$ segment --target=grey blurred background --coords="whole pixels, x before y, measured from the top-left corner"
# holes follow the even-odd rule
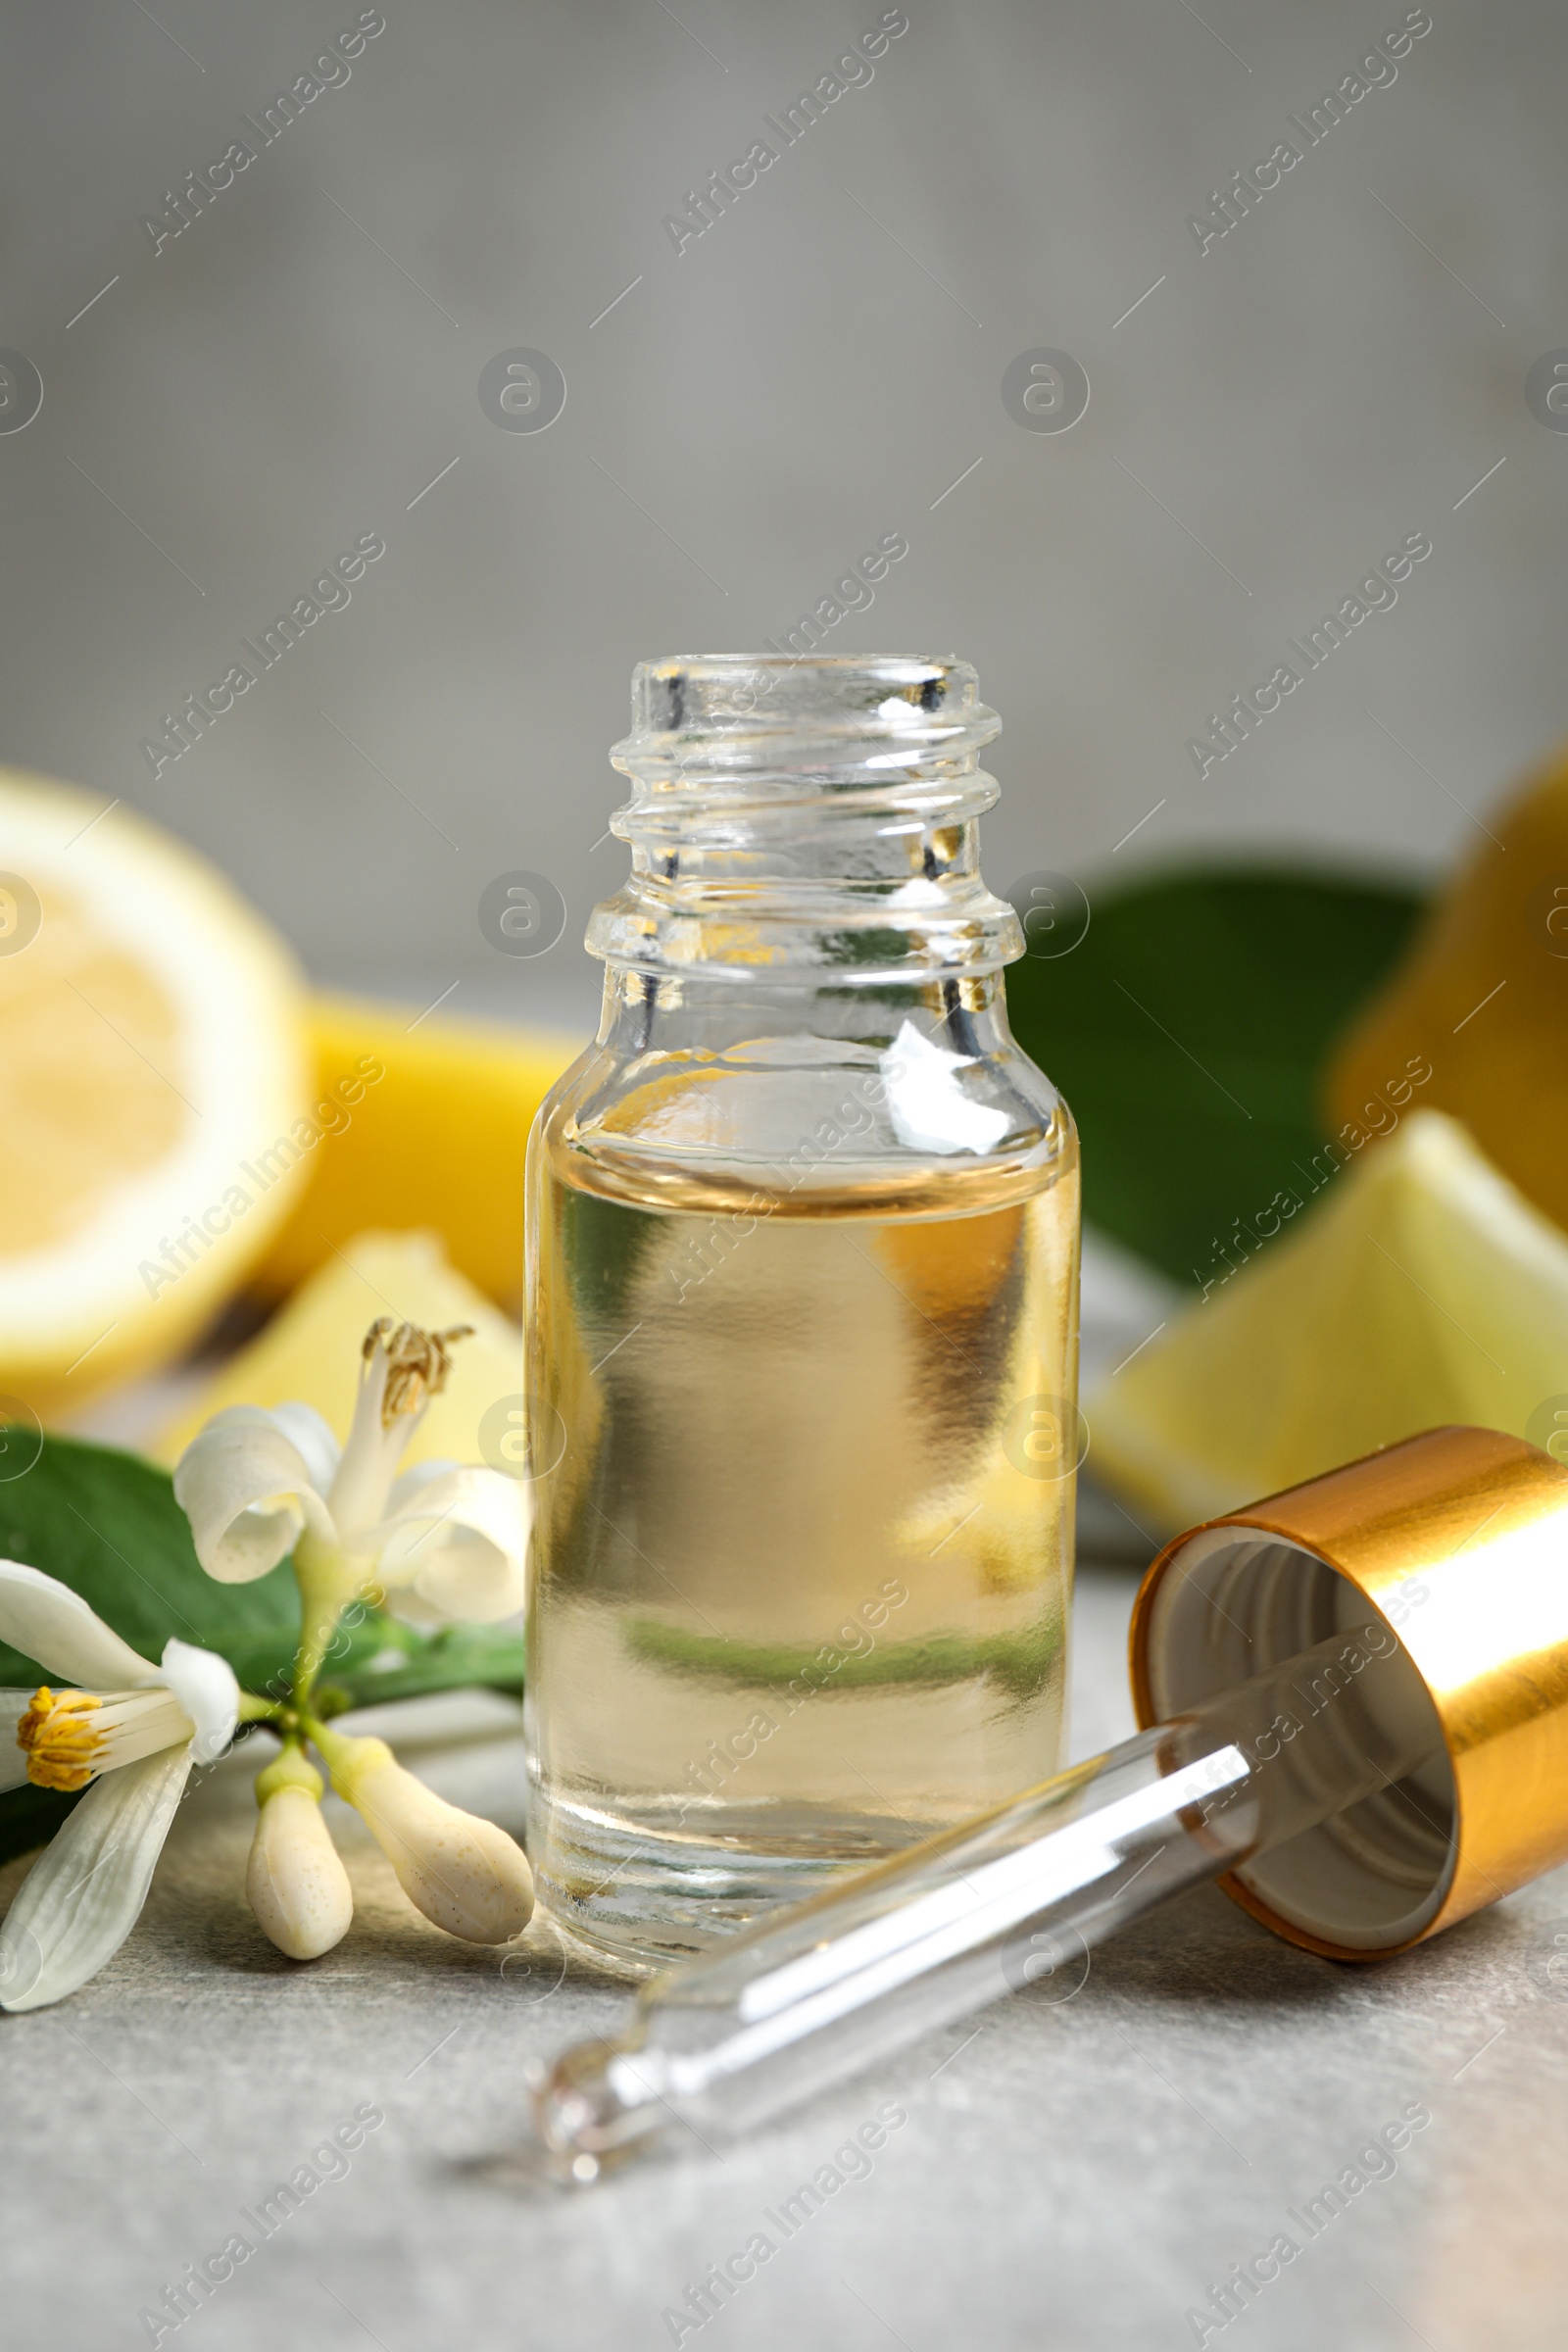
[[[779,640],[884,533],[909,550],[823,650],[959,651],[1005,720],[985,863],[995,885],[1046,865],[1090,881],[1194,852],[1274,851],[1430,870],[1465,847],[1508,777],[1568,725],[1561,621],[1568,442],[1527,408],[1526,371],[1567,337],[1563,8],[1432,0],[1432,29],[1232,231],[1200,253],[1187,219],[1275,144],[1406,12],[1399,2],[908,0],[908,27],[717,222],[677,254],[662,221],[884,17],[877,0],[384,2],[385,29],[266,147],[244,128],[360,17],[354,0],[156,0],[6,9],[0,339],[42,374],[42,412],[0,443],[5,681],[0,756],[138,806],[222,861],[323,979],[558,1021],[587,1016],[598,977],[578,948],[585,910],[625,869],[605,823],[621,791],[606,760],[637,658]],[[1422,530],[1435,552],[1247,745],[1200,781],[1184,743],[1406,535]],[[387,553],[192,750],[154,779],[137,746],[365,532]],[[561,945],[531,961],[498,956],[477,922],[484,885],[519,866],[551,876],[568,908]],[[1007,364],[1038,346],[1069,352],[1093,389],[1070,432],[1022,430],[1001,398]],[[548,431],[500,430],[477,397],[485,363],[518,346],[550,355],[568,394]],[[243,135],[257,160],[156,253],[142,219]]]

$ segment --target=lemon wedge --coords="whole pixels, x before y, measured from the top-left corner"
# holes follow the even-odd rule
[[[1221,1287],[1171,1324],[1086,1399],[1094,1470],[1143,1510],[1152,1531],[1163,1536],[1441,1423],[1474,1423],[1524,1437],[1568,1460],[1568,1239],[1487,1161],[1461,1124],[1425,1110],[1407,1118],[1391,1139],[1366,1150]]]
[[[228,1359],[207,1387],[157,1438],[149,1451],[171,1467],[196,1433],[219,1409],[242,1403],[270,1407],[296,1400],[316,1406],[341,1443],[347,1439],[357,1390],[363,1339],[370,1323],[384,1314],[433,1330],[468,1323],[473,1335],[454,1346],[448,1386],[431,1400],[404,1458],[408,1464],[439,1458],[465,1464],[483,1462],[509,1473],[522,1473],[522,1333],[449,1263],[435,1234],[364,1233],[333,1253],[250,1343]]]
[[[111,1381],[154,1368],[185,1347],[267,1246],[308,1172],[297,1127],[310,1097],[300,980],[278,939],[203,858],[117,804],[30,775],[0,770],[0,1417],[21,1405],[45,1418],[74,1408]]]

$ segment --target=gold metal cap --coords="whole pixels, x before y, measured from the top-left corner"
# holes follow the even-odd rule
[[[1152,1563],[1133,1608],[1129,1663],[1138,1721],[1146,1728],[1280,1663],[1343,1628],[1348,1636],[1372,1615],[1393,1628],[1419,1673],[1443,1735],[1434,1763],[1220,1881],[1240,1904],[1288,1939],[1335,1959],[1372,1959],[1409,1947],[1568,1859],[1568,1468],[1520,1440],[1477,1427],[1443,1427],[1183,1533]]]

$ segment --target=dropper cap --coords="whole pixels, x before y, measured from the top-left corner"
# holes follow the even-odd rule
[[[1427,1767],[1219,1880],[1242,1907],[1291,1941],[1334,1959],[1377,1959],[1413,1945],[1568,1859],[1568,1468],[1520,1440],[1477,1427],[1439,1428],[1184,1533],[1152,1562],[1136,1601],[1129,1642],[1133,1698],[1141,1728],[1169,1719],[1344,1631],[1347,1680],[1356,1675],[1354,1635],[1372,1612],[1393,1628],[1420,1675],[1443,1743]],[[1334,1702],[1339,1686],[1330,1680],[1299,1693],[1306,1716]],[[1289,1722],[1277,1719],[1276,1740],[1294,1738]],[[1362,1703],[1374,1696],[1378,1678],[1367,1677]]]

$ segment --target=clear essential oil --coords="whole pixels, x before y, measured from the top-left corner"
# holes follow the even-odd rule
[[[814,1883],[824,1864],[864,1863],[1006,1795],[1057,1751],[1072,1560],[1071,1417],[1057,1408],[1074,1391],[1072,1298],[1078,1217],[1076,1168],[1061,1168],[1044,1188],[983,1206],[964,1178],[894,1214],[849,1188],[791,1195],[747,1190],[716,1205],[708,1182],[684,1204],[627,1200],[593,1163],[553,1154],[541,1247],[552,1262],[542,1390],[557,1468],[540,1483],[532,1702],[549,1731],[535,1788],[532,1838],[540,1900],[611,1948],[691,1950]]]

